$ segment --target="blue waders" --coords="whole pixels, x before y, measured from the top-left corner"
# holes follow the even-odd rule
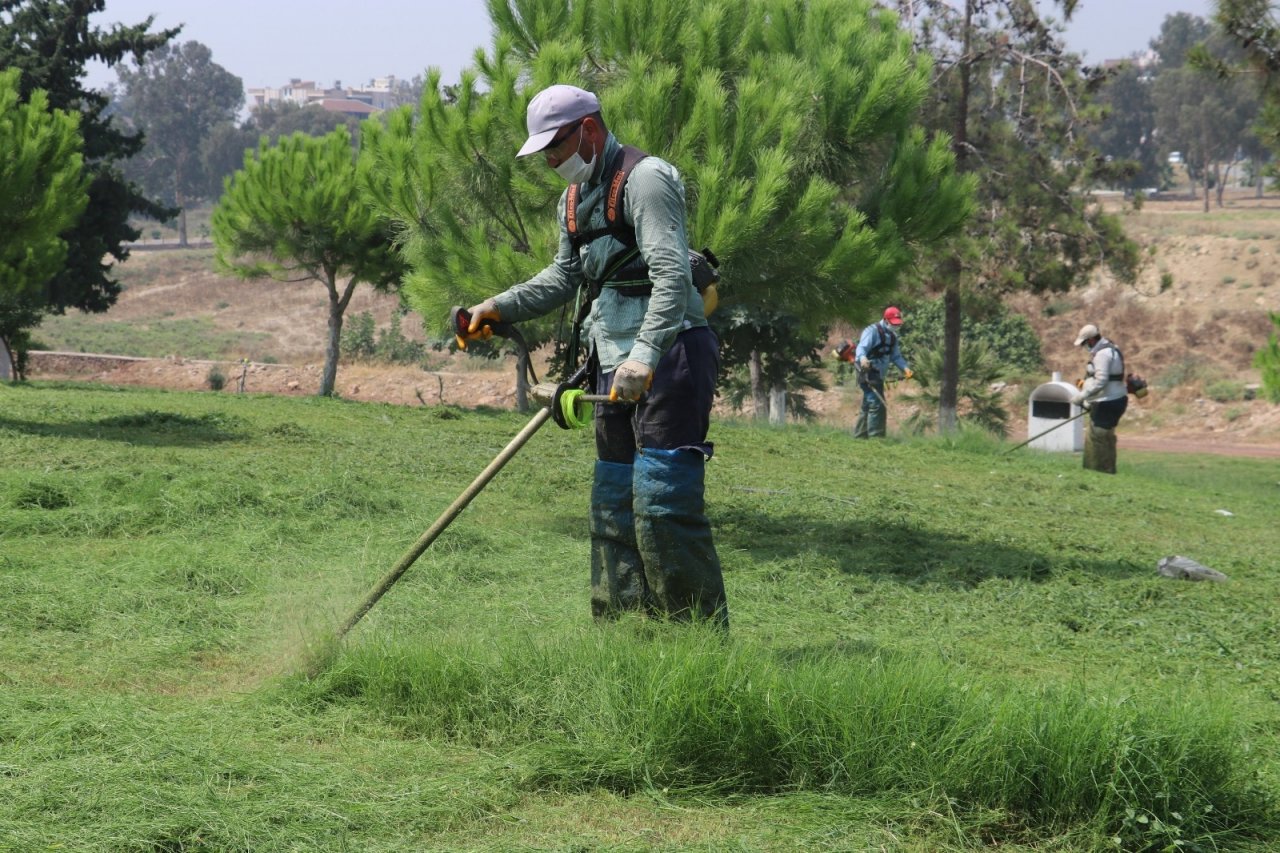
[[[683,331],[659,363],[651,389],[636,406],[598,406],[595,418],[598,459],[591,495],[592,613],[598,619],[614,617],[625,611],[638,610],[675,619],[711,618],[727,630],[728,614],[724,582],[704,504],[704,470],[712,449],[706,438],[718,364],[717,341],[708,327]],[[599,376],[596,392],[608,393],[613,375]]]

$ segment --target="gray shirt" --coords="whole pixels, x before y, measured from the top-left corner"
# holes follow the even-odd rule
[[[683,184],[675,167],[658,157],[650,156],[640,161],[627,177],[622,215],[635,229],[638,249],[648,266],[653,289],[650,296],[627,296],[607,286],[594,302],[586,322],[587,335],[604,372],[612,371],[626,359],[639,360],[653,369],[681,331],[706,325],[702,300],[692,283],[685,226],[685,198]],[[625,247],[611,235],[601,237],[573,252],[566,223],[566,190],[558,202],[559,246],[553,262],[525,283],[516,284],[494,298],[503,320],[515,322],[546,313],[573,299],[585,277],[596,279],[605,274],[608,260]],[[579,211],[590,215],[583,231],[606,227],[606,184],[601,180],[621,146],[611,133],[592,179],[581,186]]]

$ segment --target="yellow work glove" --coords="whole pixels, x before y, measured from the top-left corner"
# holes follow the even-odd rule
[[[1078,390],[1082,390],[1085,383],[1085,379],[1081,378],[1077,379],[1075,384]]]
[[[653,378],[653,372],[648,365],[637,360],[626,360],[614,372],[613,381],[609,396],[611,402],[623,401],[630,402],[637,401],[652,384]]]
[[[914,377],[914,372],[909,368],[904,371],[904,380],[910,380]]]
[[[703,307],[704,317],[709,317],[715,310],[718,305],[718,291],[715,284],[709,284],[701,293],[704,305]]]
[[[470,323],[466,335],[455,335],[455,339],[459,348],[465,350],[469,341],[480,340],[488,340],[493,334],[491,326],[487,324],[482,325],[486,319],[494,323],[501,322],[501,316],[493,299],[488,299],[483,302],[467,310],[470,317]]]

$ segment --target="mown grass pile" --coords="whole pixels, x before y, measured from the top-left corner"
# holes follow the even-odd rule
[[[1013,850],[1269,849],[1280,841],[1273,791],[1280,775],[1275,506],[1280,464],[1270,461],[1125,454],[1117,478],[1078,470],[1078,457],[1016,453],[983,437],[860,444],[833,430],[717,424],[707,492],[730,597],[732,633],[630,620],[592,627],[587,605],[585,514],[592,448],[586,433],[540,432],[339,647],[327,639],[372,585],[525,422],[519,414],[207,394],[175,394],[35,385],[0,391],[0,582],[6,599],[0,644],[0,847],[121,850],[424,849],[968,849],[994,842]],[[1225,584],[1172,582],[1155,576],[1155,560],[1179,552],[1229,574]]]

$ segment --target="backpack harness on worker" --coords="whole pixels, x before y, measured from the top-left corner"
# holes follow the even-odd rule
[[[586,306],[598,296],[604,287],[616,287],[624,296],[650,296],[653,284],[648,281],[648,267],[639,252],[634,225],[626,223],[623,204],[626,181],[635,165],[650,155],[634,146],[623,146],[610,165],[605,213],[607,225],[603,228],[583,230],[584,223],[579,221],[580,212],[581,184],[569,185],[566,201],[566,224],[572,249],[576,256],[582,247],[603,236],[611,236],[624,246],[606,261],[604,274],[598,280],[588,280],[589,291]]]
[[[1113,357],[1111,371],[1108,375],[1108,381],[1122,381],[1126,379],[1124,368],[1125,360],[1123,355],[1113,342],[1107,341],[1105,346],[1098,350],[1090,350],[1090,359],[1086,366],[1085,372],[1087,377],[1093,378],[1094,373],[1093,356],[1102,349],[1111,349],[1119,359],[1120,365],[1118,369],[1115,366],[1115,360]]]
[[[579,292],[573,327],[567,353],[569,370],[577,363],[580,346],[581,329],[594,301],[606,287],[628,297],[646,297],[652,294],[653,285],[649,278],[649,268],[639,250],[634,225],[626,222],[624,200],[626,182],[634,167],[650,154],[633,146],[623,145],[610,164],[606,174],[605,217],[607,225],[602,228],[583,230],[591,212],[584,214],[579,210],[582,192],[580,184],[571,184],[567,190],[565,219],[572,252],[579,257],[581,248],[604,236],[611,236],[624,247],[608,258],[604,266],[605,272],[597,279],[585,279],[584,290]],[[718,260],[707,247],[701,253],[689,251],[693,285],[701,295],[709,284],[719,281]]]
[[[868,349],[867,354],[869,359],[879,359],[887,356],[891,354],[897,342],[897,338],[893,331],[885,327],[883,323],[876,323],[875,326],[878,337],[878,342],[872,347]]]

